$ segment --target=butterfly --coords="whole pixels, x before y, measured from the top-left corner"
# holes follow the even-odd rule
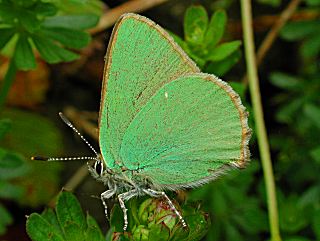
[[[237,93],[225,82],[211,74],[202,73],[196,65],[174,41],[166,31],[148,18],[130,13],[121,16],[114,27],[105,58],[99,117],[99,133],[100,155],[93,148],[64,116],[60,114],[65,123],[76,131],[96,154],[94,166],[88,165],[89,170],[93,177],[105,184],[107,190],[100,195],[108,218],[106,199],[116,196],[123,211],[124,219],[124,231],[128,226],[127,210],[124,203],[133,197],[145,195],[164,198],[185,228],[186,222],[166,194],[166,190],[178,190],[197,187],[209,182],[232,168],[243,168],[249,160],[250,155],[248,146],[251,133],[248,123],[248,115]],[[58,158],[47,158],[47,160],[58,160]]]

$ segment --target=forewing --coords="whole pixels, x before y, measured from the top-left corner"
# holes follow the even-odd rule
[[[163,86],[150,100],[133,120],[123,138],[120,152],[120,156],[125,166],[131,170],[136,170],[140,175],[150,178],[155,186],[166,187],[171,189],[199,185],[208,181],[230,166],[242,167],[249,157],[248,143],[250,136],[250,130],[247,124],[247,115],[238,95],[224,82],[212,75],[206,74],[193,74],[175,80]]]
[[[100,109],[99,124],[99,138],[101,153],[108,167],[113,168],[118,166],[122,166],[122,161],[119,155],[119,151],[123,136],[126,130],[139,111],[158,90],[165,84],[180,76],[190,73],[200,72],[196,66],[184,53],[181,49],[163,29],[147,18],[134,14],[125,14],[117,23],[114,28],[107,52]]]

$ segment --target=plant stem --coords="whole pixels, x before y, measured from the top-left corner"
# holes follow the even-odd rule
[[[4,78],[2,82],[2,85],[0,91],[0,111],[1,111],[4,105],[9,91],[15,78],[17,70],[15,64],[13,60],[11,60],[8,67],[7,71]]]
[[[264,176],[266,186],[268,209],[271,238],[272,241],[280,241],[281,239],[279,230],[278,217],[277,203],[275,185],[269,146],[264,120],[263,111],[261,100],[260,90],[258,78],[254,47],[254,40],[252,28],[252,19],[251,4],[250,0],[241,0],[241,8],[242,22],[244,34],[244,41],[246,61],[249,85],[250,93],[253,107],[256,129],[256,133],[258,141]]]

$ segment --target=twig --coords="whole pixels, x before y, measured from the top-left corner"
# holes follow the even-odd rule
[[[107,11],[105,14],[103,14],[97,26],[93,28],[89,31],[92,35],[93,34],[100,32],[113,25],[120,16],[125,13],[132,12],[141,12],[148,9],[165,2],[169,0],[131,0],[119,6]]]
[[[278,20],[273,26],[258,49],[256,58],[257,64],[258,65],[261,63],[267,52],[269,50],[280,31],[281,29],[290,18],[292,15],[296,10],[298,6],[301,2],[301,0],[291,0],[291,1],[286,8],[281,14]]]
[[[254,47],[254,37],[252,27],[252,13],[250,0],[241,0],[241,12],[244,35],[244,42],[246,63],[249,80],[249,85],[255,120],[257,137],[263,170],[265,183],[266,187],[269,221],[271,236],[271,241],[279,241],[281,240],[279,228],[276,192],[273,171],[271,159],[270,155],[270,151],[264,119],[260,91]]]
[[[278,19],[274,24],[261,44],[257,52],[256,58],[257,66],[259,66],[263,60],[266,55],[266,54],[271,47],[278,35],[281,29],[290,18],[296,10],[298,6],[301,2],[301,0],[291,0],[291,1],[287,6],[282,12]],[[247,84],[248,80],[247,77],[247,73],[242,79],[242,83]]]
[[[79,168],[77,170],[73,175],[66,183],[64,186],[65,189],[69,191],[69,190],[72,191],[81,183],[88,174],[88,167],[86,163]]]
[[[81,114],[83,113],[78,111],[74,108],[72,107],[68,107],[64,109],[64,114],[80,129],[81,129],[93,138],[98,141],[98,132],[97,125],[95,125],[88,121],[87,119],[90,119],[90,117],[88,117],[88,112],[85,112],[85,114]],[[96,113],[95,116],[97,116]],[[83,117],[87,116],[86,117],[86,118]]]
[[[253,19],[253,28],[255,32],[264,32],[269,30],[279,19],[280,14],[275,14],[277,15],[267,15],[257,16],[257,17]],[[319,11],[316,9],[309,9],[305,10],[300,10],[292,14],[289,20],[290,21],[294,22],[295,21],[302,21],[318,19],[320,15]],[[232,34],[233,35],[239,35],[242,33],[242,29],[241,24],[238,20],[234,20],[230,19],[229,21],[228,19],[228,32]]]

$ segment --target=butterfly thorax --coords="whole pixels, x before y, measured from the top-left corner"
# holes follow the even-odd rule
[[[146,178],[142,176],[135,170],[130,170],[126,168],[115,168],[109,169],[111,168],[104,167],[103,162],[98,160],[94,165],[95,166],[88,165],[88,169],[90,173],[97,181],[101,182],[110,189],[117,190],[117,193],[122,193],[134,189],[139,191],[140,190],[150,188],[152,185],[150,181]],[[141,190],[141,196],[143,193]],[[101,167],[98,166],[101,165]]]

